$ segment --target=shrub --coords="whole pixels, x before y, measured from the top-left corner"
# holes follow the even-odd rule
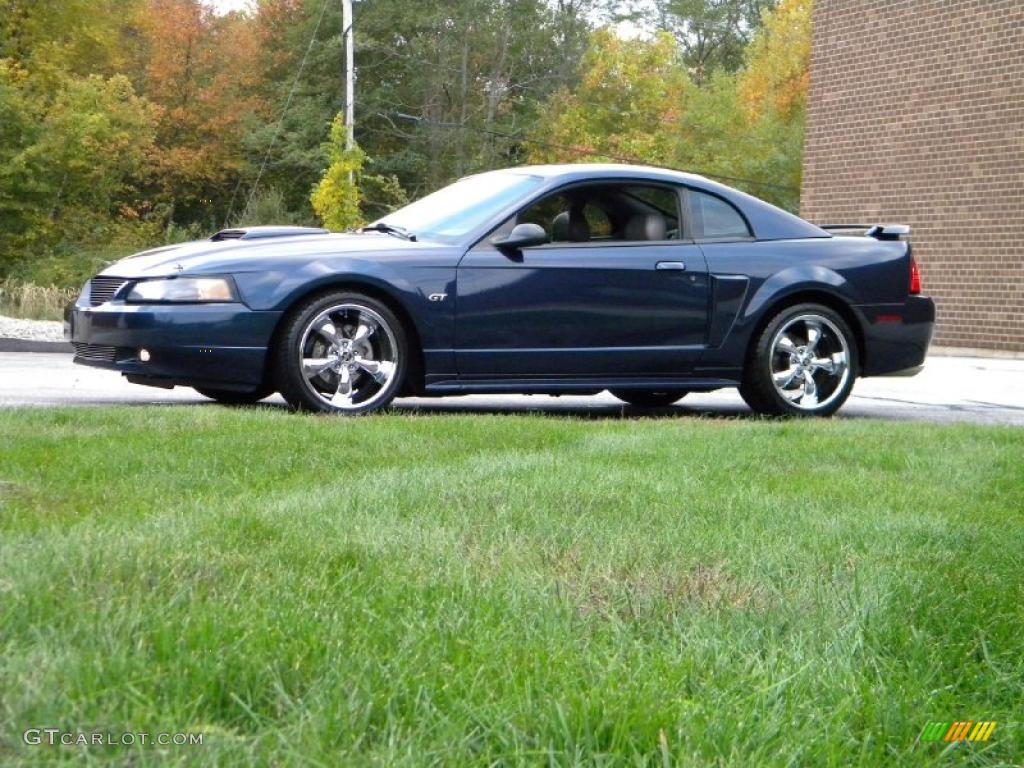
[[[40,320],[63,320],[63,308],[77,297],[78,290],[63,288],[54,285],[42,286],[10,278],[0,281],[0,314],[11,317]]]

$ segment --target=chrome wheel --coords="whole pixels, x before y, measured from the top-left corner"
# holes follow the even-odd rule
[[[822,315],[809,313],[797,315],[785,322],[772,338],[769,357],[769,374],[777,393],[795,408],[807,411],[816,411],[826,408],[844,394],[851,373],[849,345],[845,336],[833,322]]]
[[[399,366],[399,346],[394,332],[382,316],[370,308],[352,303],[341,303],[320,311],[304,328],[299,345],[299,365],[305,385],[315,398],[333,410],[367,410],[390,395]]]

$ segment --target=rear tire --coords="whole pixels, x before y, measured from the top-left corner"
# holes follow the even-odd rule
[[[294,409],[351,415],[366,414],[386,407],[397,394],[408,369],[409,347],[403,326],[391,310],[379,300],[357,292],[335,291],[310,298],[296,306],[285,318],[271,356],[272,371],[278,390]]]
[[[203,387],[193,387],[196,392],[221,404],[236,406],[252,405],[273,394],[274,390],[269,387],[261,386],[259,389],[249,392]]]
[[[681,399],[689,392],[685,390],[659,390],[655,391],[639,390],[609,390],[613,396],[633,406],[644,408],[657,408],[669,406]]]
[[[819,304],[806,303],[784,308],[772,318],[756,340],[748,358],[739,392],[746,403],[757,413],[774,416],[827,416],[836,412],[848,399],[859,370],[859,362],[856,340],[846,321],[832,309]]]

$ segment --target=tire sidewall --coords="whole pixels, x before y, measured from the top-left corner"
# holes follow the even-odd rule
[[[386,408],[400,390],[408,368],[409,347],[404,328],[392,310],[384,303],[374,298],[358,292],[346,291],[331,291],[305,301],[289,314],[275,354],[276,375],[281,393],[292,406],[300,410],[347,415],[360,415]],[[336,408],[324,402],[312,392],[299,364],[301,339],[308,324],[323,311],[337,304],[349,304],[363,307],[377,314],[388,326],[394,338],[397,349],[397,370],[383,397],[370,404],[347,409]]]
[[[750,361],[752,369],[749,373],[750,383],[756,389],[757,397],[771,413],[778,415],[807,416],[828,416],[834,414],[848,399],[859,373],[859,354],[856,338],[846,320],[838,313],[824,305],[813,303],[802,303],[785,308],[776,314],[768,323],[759,338],[755,353]],[[778,393],[772,380],[771,365],[771,347],[774,337],[783,326],[795,317],[814,313],[828,319],[843,336],[848,352],[849,375],[838,396],[823,407],[812,409],[799,408]]]

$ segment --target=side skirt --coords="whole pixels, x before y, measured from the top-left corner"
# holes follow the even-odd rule
[[[526,379],[484,380],[450,380],[426,383],[425,395],[508,393],[506,394],[595,394],[606,389],[647,390],[679,389],[696,392],[706,392],[724,388],[739,387],[739,380],[711,378],[659,378],[599,379],[557,379],[530,378]]]

